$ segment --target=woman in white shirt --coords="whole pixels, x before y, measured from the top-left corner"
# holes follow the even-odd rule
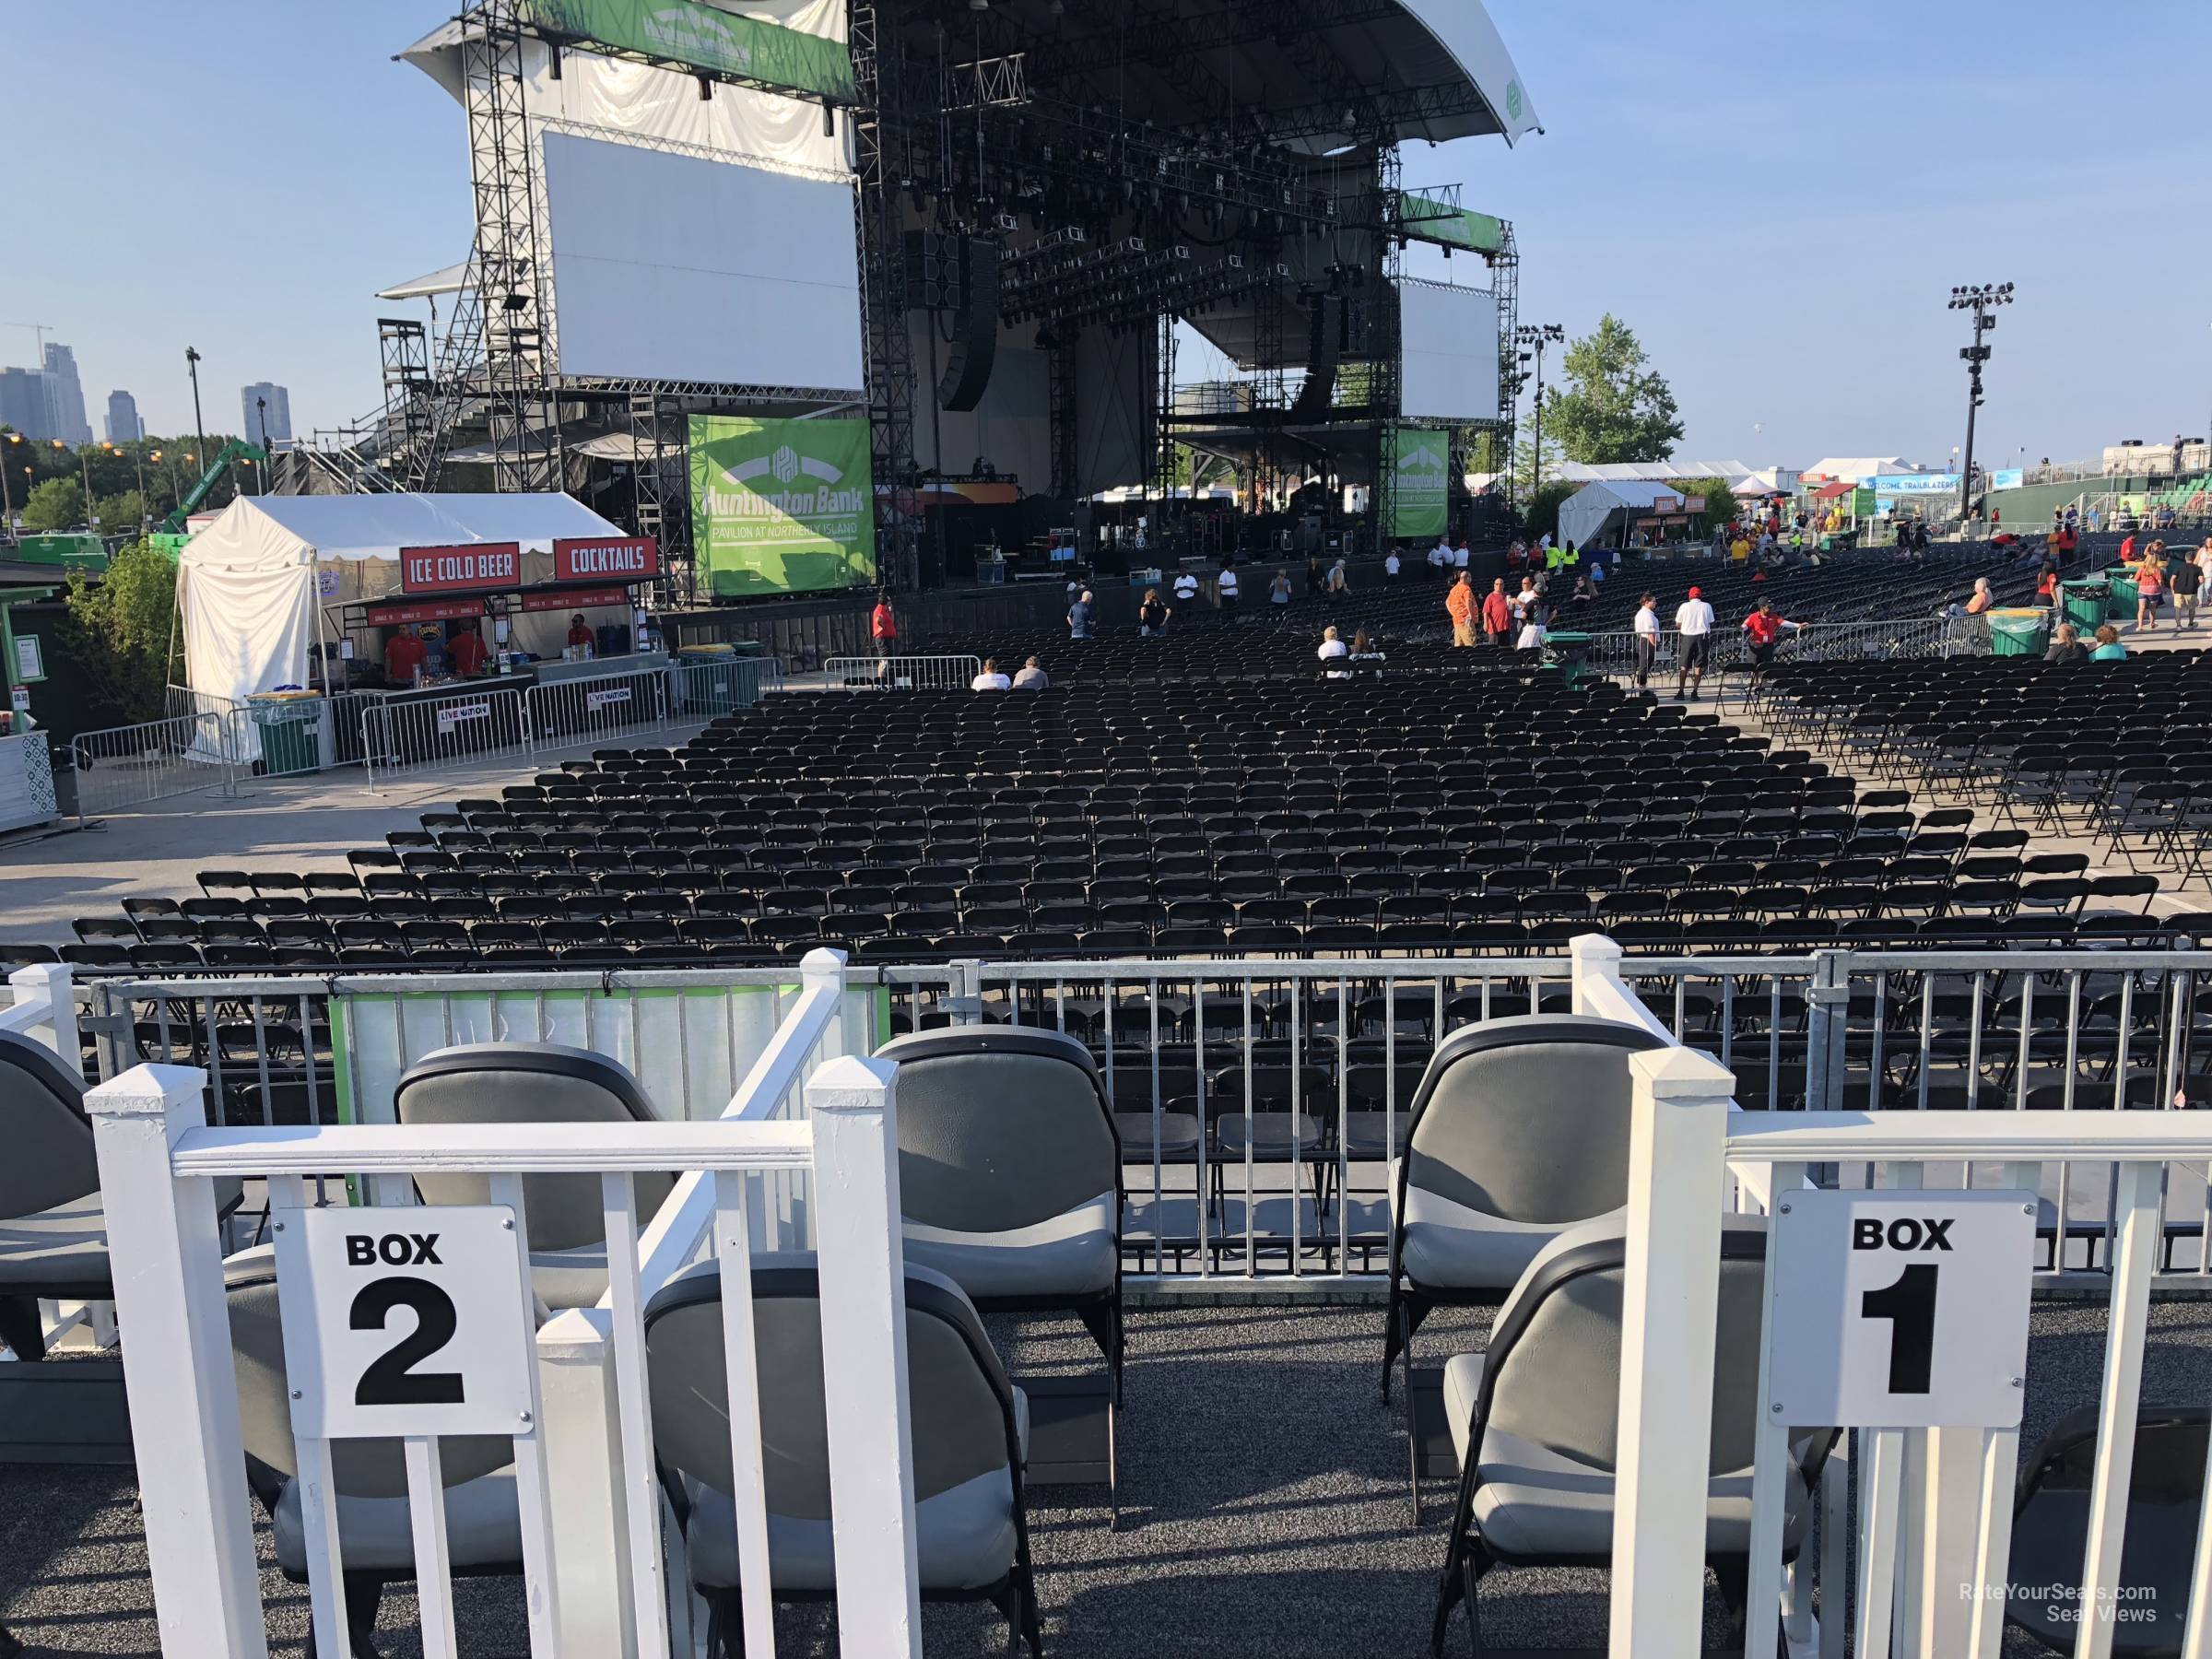
[[[1317,657],[1324,662],[1347,658],[1349,653],[1348,648],[1339,636],[1337,629],[1334,626],[1325,627],[1322,641],[1317,651]],[[1348,670],[1332,668],[1326,671],[1326,677],[1333,679],[1347,679],[1351,677]]]
[[[994,658],[986,658],[982,665],[982,670],[971,681],[971,691],[1006,690],[1011,688],[1011,677],[998,670]]]

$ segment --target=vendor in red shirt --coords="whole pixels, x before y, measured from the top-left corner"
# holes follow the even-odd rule
[[[412,629],[402,628],[392,636],[385,647],[383,669],[387,682],[395,685],[412,685],[428,656],[427,647]]]
[[[571,646],[588,646],[595,643],[595,635],[587,623],[584,615],[577,612],[572,618],[566,642]]]
[[[1802,625],[1786,620],[1776,611],[1771,598],[1762,596],[1741,626],[1748,641],[1748,648],[1753,668],[1753,686],[1759,685],[1783,632],[1796,629]]]
[[[895,614],[888,593],[879,594],[877,601],[871,613],[870,629],[876,653],[880,659],[895,654],[898,629]]]
[[[468,625],[448,641],[447,653],[454,673],[463,677],[472,677],[481,672],[487,656],[487,649],[477,625]]]

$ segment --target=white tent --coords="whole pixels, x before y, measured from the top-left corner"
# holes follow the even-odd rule
[[[620,537],[622,530],[563,494],[365,494],[358,496],[241,496],[185,546],[179,559],[178,597],[188,682],[194,689],[233,699],[309,681],[311,653],[317,639],[336,639],[343,607],[401,595],[401,548],[516,542],[522,549],[520,587],[549,582],[555,538]],[[566,627],[565,613],[541,612],[512,618],[517,641],[524,649],[557,653]]]
[[[1583,547],[1604,534],[1614,512],[1647,512],[1660,495],[1679,495],[1677,480],[1648,480],[1592,482],[1561,503],[1559,514],[1559,539]]]

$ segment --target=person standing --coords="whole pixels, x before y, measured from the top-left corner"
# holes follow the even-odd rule
[[[1649,677],[1656,659],[1660,640],[1660,622],[1656,613],[1655,594],[1646,593],[1641,595],[1639,608],[1633,618],[1635,658],[1634,682],[1640,690],[1647,688]]]
[[[1475,618],[1477,606],[1470,578],[1463,572],[1454,581],[1448,592],[1445,606],[1453,625],[1454,647],[1472,647],[1475,642]]]
[[[1462,572],[1469,571],[1471,553],[1466,539],[1463,535],[1453,550],[1453,560],[1455,570]]]
[[[1157,588],[1147,588],[1139,608],[1140,637],[1148,638],[1164,635],[1173,610],[1160,598]]]
[[[1708,660],[1711,632],[1714,623],[1714,608],[1702,598],[1700,587],[1691,586],[1685,602],[1679,606],[1675,619],[1678,652],[1677,700],[1683,700],[1687,689],[1692,686],[1701,688],[1702,675]]]
[[[1066,617],[1071,641],[1086,641],[1090,638],[1094,609],[1094,599],[1090,589],[1082,589],[1070,607]]]
[[[1292,595],[1292,587],[1286,569],[1278,569],[1269,587],[1269,601],[1272,606],[1281,606],[1289,605]]]
[[[1531,611],[1524,623],[1516,639],[1516,649],[1524,651],[1541,650],[1548,637],[1545,612],[1540,606]]]
[[[870,631],[875,654],[879,664],[878,677],[882,677],[886,661],[896,654],[899,631],[896,617],[888,590],[879,593],[870,618]]]
[[[1447,535],[1440,534],[1439,541],[1428,555],[1429,561],[1434,572],[1441,577],[1451,570],[1453,560],[1453,551]]]
[[[1482,601],[1481,613],[1486,641],[1493,648],[1503,648],[1512,630],[1513,615],[1512,603],[1505,592],[1504,578],[1494,578],[1492,588]]]
[[[1402,563],[1397,547],[1394,545],[1388,553],[1384,561],[1384,571],[1386,582],[1394,583],[1399,582],[1402,573]]]
[[[2176,629],[2195,630],[2199,595],[2203,583],[2203,573],[2200,563],[2204,554],[2200,551],[2196,558],[2177,558],[2166,573],[2167,583],[2172,591]]]
[[[1239,580],[1234,568],[1225,562],[1217,578],[1217,604],[1220,610],[1232,614],[1238,609],[1239,596]]]
[[[1176,604],[1181,605],[1195,602],[1199,588],[1198,580],[1194,573],[1186,570],[1179,574],[1173,582],[1173,594]]]
[[[1326,590],[1330,595],[1347,594],[1350,592],[1346,559],[1340,555],[1331,567],[1327,574]]]
[[[1785,620],[1774,608],[1772,598],[1762,596],[1741,626],[1748,641],[1748,651],[1752,665],[1752,685],[1756,689],[1760,684],[1783,632],[1795,630],[1802,625]]]
[[[2159,549],[2163,545],[2154,541],[2150,549],[2136,568],[2136,584],[2138,603],[2136,625],[2139,632],[2156,631],[2157,612],[2163,596],[2164,567]]]

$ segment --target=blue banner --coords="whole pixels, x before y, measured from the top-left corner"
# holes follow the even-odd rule
[[[2011,489],[2024,487],[2024,473],[2022,469],[1997,469],[1990,474],[1990,488],[1996,489]]]
[[[1957,493],[1960,488],[1959,475],[1877,475],[1870,480],[1863,480],[1863,486],[1872,488],[1877,497],[1927,496]]]

